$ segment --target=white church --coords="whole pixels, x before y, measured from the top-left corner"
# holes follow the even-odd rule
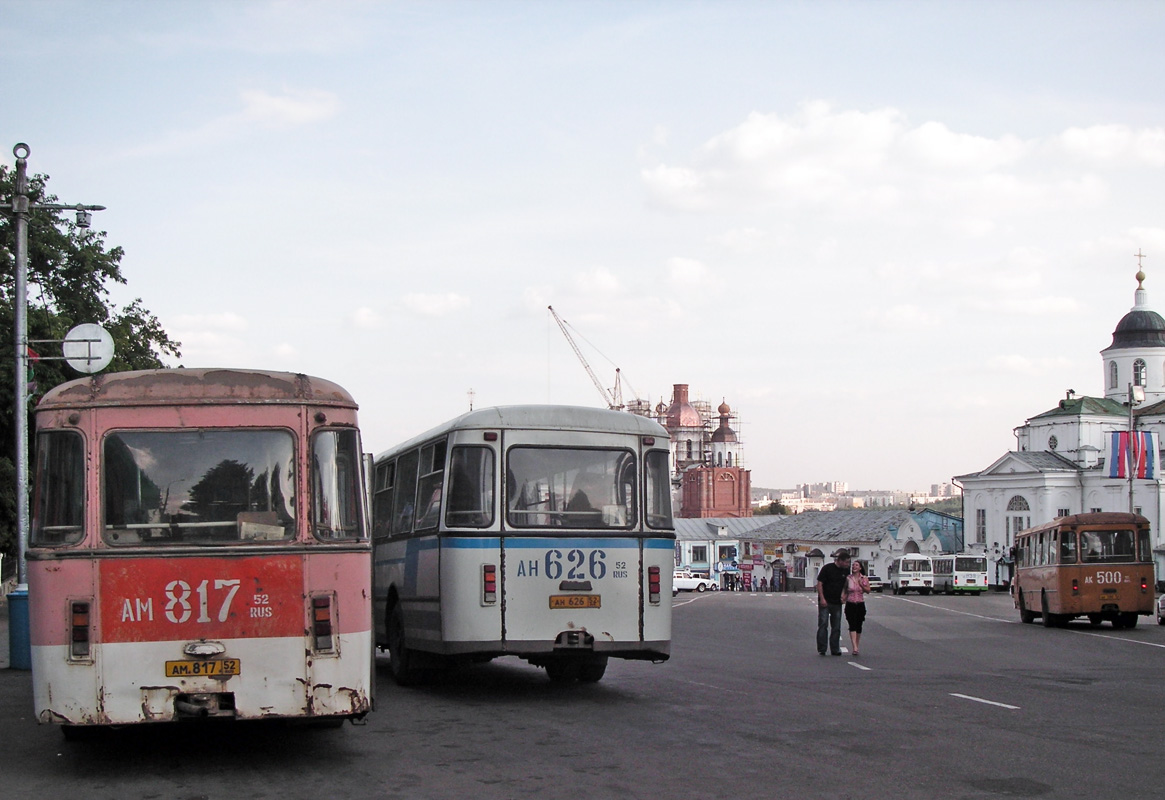
[[[1133,511],[1147,517],[1152,523],[1158,580],[1165,579],[1165,539],[1162,535],[1162,484],[1159,468],[1159,447],[1165,427],[1165,318],[1149,308],[1143,272],[1138,270],[1134,307],[1116,324],[1111,345],[1101,351],[1104,397],[1077,396],[1071,393],[1054,408],[1031,418],[1015,431],[1018,450],[1007,453],[982,471],[955,477],[964,492],[965,550],[987,553],[990,583],[997,586],[1011,583],[1013,564],[1009,553],[1017,531],[1070,514],[1101,511]],[[1125,441],[1150,441],[1142,469],[1133,471],[1135,478],[1109,476],[1118,473],[1128,476],[1125,457],[1113,458],[1115,434],[1152,432],[1157,435],[1124,437]]]

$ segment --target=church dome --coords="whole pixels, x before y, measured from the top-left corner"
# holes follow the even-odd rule
[[[665,426],[670,429],[683,428],[700,428],[703,423],[699,413],[688,400],[688,384],[674,384],[673,389],[673,401],[667,412],[667,419]]]
[[[1113,334],[1113,342],[1107,350],[1152,347],[1165,347],[1165,320],[1156,312],[1148,308],[1146,292],[1142,284],[1146,277],[1143,271],[1138,270],[1136,277],[1138,284],[1133,308],[1119,321]]]

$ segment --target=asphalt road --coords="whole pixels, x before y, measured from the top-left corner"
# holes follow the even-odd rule
[[[1064,630],[1021,624],[1006,595],[975,597],[872,596],[861,658],[818,656],[814,642],[816,614],[812,594],[682,594],[675,600],[673,657],[664,665],[614,661],[599,685],[551,685],[543,672],[512,659],[450,673],[426,686],[404,690],[393,685],[384,662],[379,666],[377,708],[364,725],[324,731],[261,723],[148,727],[123,731],[88,742],[65,743],[58,730],[32,721],[29,673],[0,669],[0,791],[13,799],[79,792],[88,798],[475,798],[868,798],[1165,797],[1165,769],[1158,745],[1165,712],[1165,630],[1146,618],[1132,631],[1077,623]]]

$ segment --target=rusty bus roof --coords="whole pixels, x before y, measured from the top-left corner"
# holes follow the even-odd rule
[[[131,405],[197,405],[231,403],[248,404],[307,404],[356,408],[357,403],[347,391],[334,382],[302,374],[270,371],[223,368],[192,369],[175,368],[99,374],[61,384],[49,390],[38,404],[38,409]]]

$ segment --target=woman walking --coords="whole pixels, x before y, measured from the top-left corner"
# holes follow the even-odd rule
[[[849,629],[853,656],[859,656],[859,643],[866,614],[865,595],[870,592],[870,585],[861,563],[856,560],[852,564],[850,573],[847,577],[843,598],[845,604],[844,611]]]

